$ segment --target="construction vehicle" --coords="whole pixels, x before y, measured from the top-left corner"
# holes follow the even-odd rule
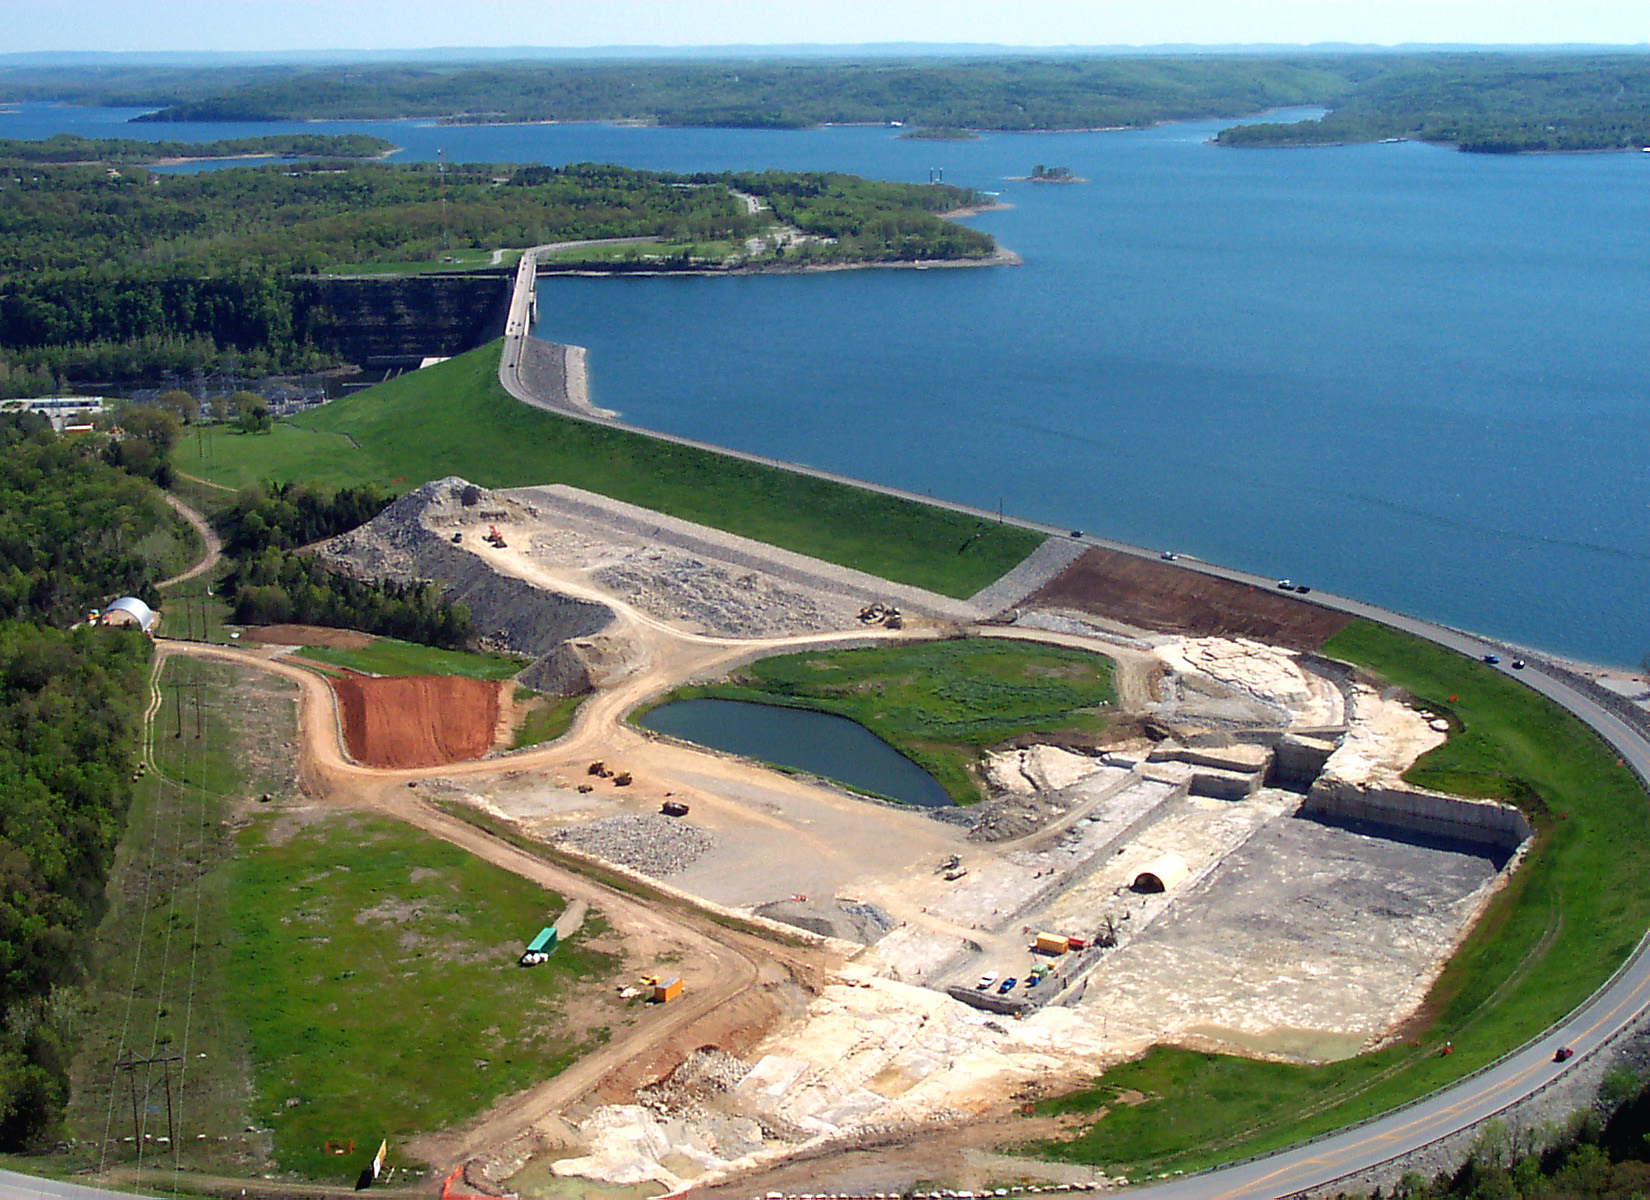
[[[868,625],[883,624],[892,629],[902,628],[902,618],[899,610],[895,605],[874,602],[860,610],[858,618],[862,623]]]
[[[507,544],[504,538],[497,529],[496,525],[489,525],[489,531],[484,540],[490,544],[497,548],[506,548]]]

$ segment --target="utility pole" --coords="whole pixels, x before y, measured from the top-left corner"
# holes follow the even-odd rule
[[[179,739],[183,738],[182,723],[182,694],[185,689],[190,689],[194,692],[197,721],[197,738],[202,737],[202,714],[200,690],[205,685],[203,681],[196,680],[188,683],[179,682],[174,683],[175,697],[176,727],[174,737]]]
[[[162,1084],[166,1101],[169,1144],[175,1147],[177,1143],[170,1077],[171,1064],[181,1063],[181,1056],[171,1055],[141,1059],[129,1051],[127,1057],[115,1063],[115,1069],[126,1071],[133,1117],[133,1138],[140,1157],[142,1152],[143,1138],[137,1071],[139,1067],[145,1068],[141,1105],[145,1113],[156,1086],[152,1069],[157,1065],[162,1068]]]

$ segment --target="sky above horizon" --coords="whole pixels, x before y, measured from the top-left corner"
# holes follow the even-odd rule
[[[1016,46],[1286,43],[1581,43],[1632,44],[1650,42],[1650,4],[1643,0],[1056,0],[1013,5],[994,0],[650,0],[205,0],[5,0],[6,20],[0,51],[267,51],[465,47],[687,46],[884,43],[996,43]]]

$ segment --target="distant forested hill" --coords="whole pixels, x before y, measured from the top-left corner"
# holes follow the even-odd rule
[[[1335,110],[1324,123],[1249,125],[1222,133],[1223,145],[1297,145],[1410,137],[1486,151],[1610,149],[1650,143],[1650,54],[1431,53],[1089,57],[818,61],[394,64],[319,67],[0,69],[0,96],[154,106],[150,121],[346,119],[414,117],[485,122],[537,120],[641,120],[673,125],[800,127],[829,123],[902,123],[929,128],[1023,130],[1140,126],[1178,119],[1243,116],[1284,106],[1319,105]]]
[[[1463,150],[1481,152],[1561,151],[1635,148],[1650,145],[1650,54],[1607,56],[1538,56],[1434,55],[1409,59],[1350,92],[1322,121],[1244,125],[1220,132],[1218,142],[1234,146],[1292,146],[1402,138],[1457,145]]]
[[[596,64],[503,63],[484,66],[416,63],[342,68],[223,70],[216,79],[199,69],[143,77],[130,69],[100,81],[71,71],[0,71],[0,95],[42,97],[56,85],[64,100],[158,106],[152,121],[343,119],[414,117],[479,121],[648,119],[662,124],[755,127],[802,127],[826,123],[887,123],[1018,130],[1135,126],[1183,118],[1240,115],[1284,105],[1331,102],[1380,65],[1371,57],[1219,57],[900,60],[707,63],[639,62]]]

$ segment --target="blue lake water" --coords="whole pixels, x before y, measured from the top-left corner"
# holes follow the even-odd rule
[[[638,718],[643,727],[703,746],[832,779],[864,791],[924,807],[949,806],[952,802],[933,777],[857,723],[831,714],[771,705],[719,699],[692,699],[663,704]]]
[[[878,127],[796,131],[678,130],[589,125],[456,128],[408,121],[274,125],[124,125],[130,111],[26,105],[0,119],[0,138],[56,133],[200,140],[290,130],[380,132],[414,159],[567,162],[593,159],[659,169],[824,168],[919,182],[941,166],[947,181],[1000,192],[1011,208],[972,219],[1026,259],[1022,267],[733,278],[553,279],[540,284],[540,335],[590,346],[593,399],[633,422],[965,502],[1303,581],[1478,631],[1605,663],[1635,664],[1650,642],[1650,154],[1484,157],[1410,144],[1286,151],[1228,151],[1205,144],[1219,123],[1190,123],[1146,131],[990,136],[964,143],[910,142]],[[1037,163],[1069,166],[1089,183],[1053,187],[1006,181]]]

